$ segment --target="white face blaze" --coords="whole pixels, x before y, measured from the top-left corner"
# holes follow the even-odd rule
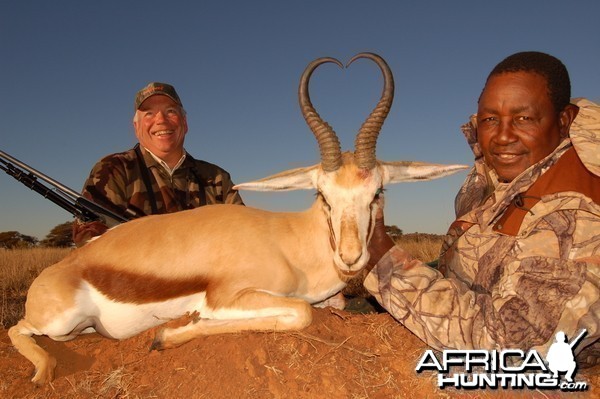
[[[367,246],[374,224],[375,216],[381,201],[376,200],[382,186],[382,177],[378,167],[370,170],[358,169],[353,162],[345,162],[341,168],[333,172],[323,173],[318,176],[317,187],[327,204],[325,208],[329,218],[334,252],[334,262],[343,274],[350,276],[361,270],[366,264],[369,258]]]

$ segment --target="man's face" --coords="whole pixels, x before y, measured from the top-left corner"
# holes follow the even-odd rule
[[[136,116],[134,119],[134,126],[136,135],[141,145],[168,163],[172,161],[176,163],[183,154],[183,146],[185,134],[187,133],[187,123],[186,118],[180,106],[167,96],[161,95],[154,95],[145,100],[136,112]]]
[[[478,106],[477,121],[477,137],[487,165],[495,170],[501,181],[511,181],[528,168],[541,160],[551,153],[567,135],[572,118],[563,111],[559,115],[555,110],[548,94],[546,79],[539,74],[528,72],[511,72],[493,76],[488,81],[481,96]]]

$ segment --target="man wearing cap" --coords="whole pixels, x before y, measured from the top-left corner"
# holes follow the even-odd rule
[[[135,112],[133,123],[138,143],[134,148],[124,152],[109,155],[101,159],[93,168],[81,191],[83,196],[119,214],[130,218],[153,214],[171,213],[210,204],[224,203],[244,205],[238,191],[232,189],[233,185],[229,173],[218,166],[204,161],[194,159],[183,147],[185,135],[188,129],[185,111],[181,101],[174,87],[166,83],[152,82],[138,92],[135,98]],[[81,246],[91,238],[106,232],[107,226],[99,222],[83,223],[77,219],[73,226],[73,240],[77,246]]]

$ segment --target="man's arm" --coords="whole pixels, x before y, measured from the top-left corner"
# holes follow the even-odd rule
[[[84,185],[82,192],[82,196],[106,207],[120,214],[125,214],[128,206],[128,202],[126,196],[126,185],[125,174],[122,165],[113,157],[108,157],[104,158],[94,165],[90,174]],[[94,237],[102,234],[109,228],[101,222],[86,222],[76,219],[73,225],[72,237],[74,242],[78,247],[84,244]]]
[[[517,244],[521,251],[517,257],[508,257],[505,263],[496,268],[498,274],[489,277],[495,281],[489,290],[476,284],[468,285],[456,278],[449,278],[412,257],[397,245],[391,248],[379,261],[365,280],[365,286],[393,316],[432,347],[441,350],[445,348],[461,349],[540,348],[550,346],[555,331],[559,329],[570,335],[578,332],[580,328],[587,327],[589,331],[599,331],[600,324],[598,318],[591,309],[598,306],[600,274],[600,265],[591,258],[576,260],[564,259],[547,245],[528,246],[535,240],[526,240]],[[584,242],[587,248],[600,248],[600,236],[592,231],[584,231],[598,226],[596,219],[595,224],[578,223],[578,230],[572,234],[590,238]],[[582,221],[591,214],[581,212],[579,216],[569,215]],[[552,239],[548,234],[543,241],[547,243]],[[578,251],[585,252],[585,248],[579,246]]]
[[[222,182],[223,198],[223,203],[228,204],[232,204],[245,205],[238,190],[233,189],[234,184],[231,180],[229,173],[224,173]]]

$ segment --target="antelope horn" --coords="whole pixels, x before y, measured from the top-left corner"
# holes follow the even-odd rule
[[[377,139],[382,126],[390,110],[393,101],[394,91],[394,84],[392,72],[386,62],[379,55],[372,53],[359,53],[350,60],[346,66],[347,67],[358,58],[367,58],[373,60],[379,67],[383,73],[384,81],[384,88],[380,100],[375,108],[368,117],[361,127],[355,141],[355,159],[359,168],[369,170],[376,166],[376,155],[375,155]]]
[[[319,65],[330,62],[334,63],[343,68],[343,64],[336,59],[327,57],[323,57],[315,60],[308,65],[301,76],[298,95],[302,113],[303,116],[317,140],[320,149],[321,165],[324,171],[329,172],[337,170],[341,165],[341,149],[339,140],[336,134],[328,123],[324,122],[314,108],[310,100],[308,89],[309,80],[312,73]]]

